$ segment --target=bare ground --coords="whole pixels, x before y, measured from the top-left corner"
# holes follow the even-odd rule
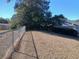
[[[12,43],[12,41],[11,32],[9,32],[5,34],[0,34],[0,59],[4,56],[7,50],[10,46]]]
[[[13,56],[12,54],[12,59],[36,59],[36,55],[35,50],[33,45],[32,38],[30,32],[26,32],[22,40],[21,41],[20,47],[18,51],[16,52],[14,52]]]
[[[0,59],[2,59],[4,55],[5,56],[5,54],[10,46],[12,46],[13,43],[14,43],[13,41],[15,41],[17,39],[18,36],[18,32],[17,31],[14,32],[14,39],[13,38],[12,36],[13,36],[12,32],[0,33]],[[15,39],[15,40],[14,39]]]
[[[36,31],[32,31],[33,36],[34,40],[33,38],[35,44],[36,50],[37,48],[37,53],[39,58],[38,59],[79,59],[79,41],[77,41],[72,38],[72,39],[64,37],[63,37],[56,35],[52,35],[45,33]],[[36,57],[38,56],[34,53],[36,53],[33,43],[32,39],[31,34],[30,32],[26,32],[26,33],[21,42],[21,43],[19,51],[14,53],[12,57],[14,57],[11,59],[37,59]]]

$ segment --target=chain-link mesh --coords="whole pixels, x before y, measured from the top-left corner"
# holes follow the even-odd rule
[[[0,32],[0,59],[2,59],[5,55],[8,49],[12,46],[13,46],[14,42],[22,35],[23,35],[23,34],[25,31],[25,27],[22,27],[18,29],[13,31],[8,31]]]

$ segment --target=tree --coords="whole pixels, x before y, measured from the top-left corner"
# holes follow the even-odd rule
[[[8,20],[1,17],[0,18],[0,23],[8,23]]]
[[[54,24],[52,25],[60,26],[67,21],[67,18],[65,17],[61,14],[62,15],[55,15],[53,18],[52,16],[51,22]]]
[[[18,0],[18,1],[17,0],[15,5],[16,16],[17,16],[16,19],[18,19],[21,22],[21,25],[27,25],[27,26],[35,25],[36,24],[36,25],[40,25],[40,23],[42,23],[43,20],[46,20],[47,18],[46,18],[48,16],[50,17],[50,13],[48,12],[48,9],[49,9],[49,2],[47,0]],[[48,14],[47,13],[48,12]],[[49,14],[49,15],[48,15]]]

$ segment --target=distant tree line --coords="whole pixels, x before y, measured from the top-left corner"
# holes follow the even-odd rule
[[[8,24],[6,23],[8,23],[8,19],[3,19],[5,18],[0,17],[0,23]]]

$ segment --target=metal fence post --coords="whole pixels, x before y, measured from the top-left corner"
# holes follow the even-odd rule
[[[14,51],[14,31],[12,29],[12,47]]]

